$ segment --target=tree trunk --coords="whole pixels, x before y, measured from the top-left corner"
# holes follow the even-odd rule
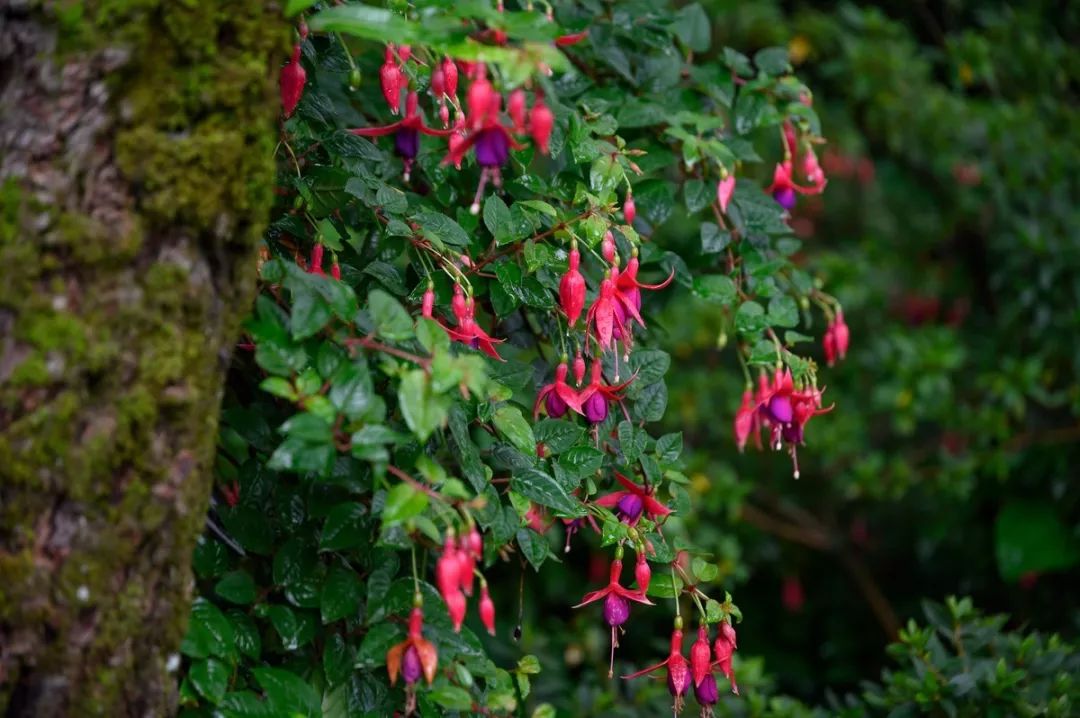
[[[221,2],[0,0],[0,716],[155,716],[175,712],[177,649],[185,631],[193,582],[189,561],[207,509],[223,375],[254,288],[255,248],[272,200],[275,66],[286,48],[279,8],[260,0]]]

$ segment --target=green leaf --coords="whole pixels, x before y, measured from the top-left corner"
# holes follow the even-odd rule
[[[368,511],[364,505],[353,502],[338,504],[328,514],[322,530],[320,541],[320,550],[341,550],[359,546],[369,534],[362,518]]]
[[[666,464],[670,464],[678,460],[683,450],[683,437],[682,432],[665,434],[657,440],[655,451],[660,461]]]
[[[718,569],[716,565],[708,562],[699,557],[695,557],[691,565],[694,576],[701,582],[711,582],[718,576]]]
[[[668,393],[666,383],[660,381],[643,388],[634,405],[635,412],[640,420],[648,422],[662,420],[668,401]]]
[[[493,422],[499,433],[521,452],[536,456],[536,441],[531,427],[518,408],[505,404],[496,409],[493,418]]]
[[[261,667],[252,669],[252,673],[265,693],[269,704],[278,715],[291,717],[297,714],[314,718],[321,715],[319,694],[300,677],[284,669]]]
[[[389,10],[360,4],[349,4],[325,8],[312,16],[308,22],[310,29],[319,32],[342,32],[358,37],[379,42],[391,42],[401,44],[409,44],[418,41],[420,26]],[[435,38],[424,38],[430,42]]]
[[[679,577],[673,577],[668,573],[657,573],[652,576],[646,595],[662,598],[674,598],[678,592],[682,590],[683,582]]]
[[[562,453],[559,457],[559,465],[573,478],[580,479],[595,473],[603,464],[605,453],[594,447],[586,445],[577,445]]]
[[[760,332],[768,325],[765,309],[759,304],[753,301],[745,301],[739,307],[735,316],[735,327],[738,332],[746,334]]]
[[[334,566],[329,570],[320,595],[320,613],[324,624],[357,615],[363,594],[361,582],[354,572],[339,566]]]
[[[711,200],[711,189],[704,184],[701,180],[694,179],[688,181],[684,186],[684,197],[687,209],[691,213],[696,213],[708,206]]]
[[[789,73],[791,69],[788,50],[786,47],[773,47],[762,49],[755,54],[753,59],[754,63],[761,72],[767,75],[773,76],[777,76]]]
[[[544,446],[547,455],[556,455],[568,449],[576,443],[584,431],[582,427],[565,420],[546,418],[537,423],[533,428],[536,441]]]
[[[422,369],[416,369],[406,374],[399,385],[398,396],[399,406],[408,426],[423,442],[446,421],[448,399],[433,394],[429,378]]]
[[[430,699],[449,711],[467,712],[471,710],[474,702],[470,693],[463,688],[447,683],[433,688],[429,693]]]
[[[482,492],[487,482],[483,465],[480,458],[479,450],[469,435],[467,421],[464,410],[459,404],[454,404],[449,413],[449,425],[451,439],[456,450],[455,455],[462,472],[476,493]]]
[[[511,477],[510,488],[514,491],[542,505],[549,507],[569,516],[583,516],[584,511],[579,501],[570,495],[554,478],[540,470],[532,468],[526,468],[514,472]]]
[[[711,222],[703,222],[700,226],[701,253],[706,254],[716,254],[722,252],[730,245],[732,238],[731,232],[727,230],[721,230],[719,226]]]
[[[214,587],[215,593],[230,602],[242,605],[253,603],[257,596],[257,588],[254,580],[248,572],[241,570],[237,570],[224,575]]]
[[[195,661],[188,672],[188,677],[198,692],[211,703],[216,704],[223,698],[228,688],[229,670],[224,664],[212,658]]]
[[[328,398],[332,405],[351,421],[365,416],[378,400],[374,393],[371,376],[366,361],[361,357],[354,362],[341,365],[332,378]]]
[[[353,657],[353,652],[352,648],[339,633],[332,633],[327,640],[322,657],[323,671],[329,684],[336,685],[348,678],[352,669]]]
[[[429,500],[427,494],[407,483],[401,483],[396,485],[388,492],[383,509],[382,520],[384,527],[403,522],[423,512],[427,507]]]
[[[632,372],[636,372],[636,379],[635,383],[641,386],[646,386],[657,382],[664,378],[670,365],[670,357],[666,352],[655,349],[643,349],[635,352],[631,355],[630,366]]]
[[[737,289],[732,279],[724,275],[702,275],[694,277],[694,293],[708,302],[723,306],[731,306],[737,298]]]
[[[516,239],[511,222],[510,210],[500,197],[493,194],[488,196],[484,203],[483,210],[483,219],[486,226],[498,245],[502,245],[512,242]]]
[[[546,538],[529,528],[522,528],[517,531],[516,540],[523,554],[536,571],[540,570],[539,569],[550,552],[550,548]]]
[[[1015,582],[1025,573],[1056,571],[1068,569],[1080,562],[1080,550],[1074,537],[1061,517],[1057,508],[1051,502],[1014,500],[1006,504],[998,515],[995,525],[995,548],[999,572],[1006,581]]]
[[[228,618],[234,630],[235,644],[240,653],[252,659],[258,659],[261,653],[261,639],[259,631],[254,621],[247,613],[235,609],[228,612]]]
[[[448,245],[460,250],[466,248],[469,242],[468,235],[460,225],[452,219],[444,214],[431,212],[422,212],[412,218],[419,226],[424,237],[436,243]]]
[[[771,325],[788,328],[797,326],[799,322],[799,312],[797,303],[792,297],[785,295],[780,295],[772,298],[769,303],[768,314],[768,320]]]
[[[221,610],[205,599],[200,597],[193,602],[188,629],[181,645],[181,652],[193,658],[206,658],[210,656],[229,658],[236,651],[232,626]]]
[[[386,622],[380,622],[372,625],[362,641],[357,657],[357,668],[374,668],[385,664],[385,657],[388,650],[402,639],[404,635],[404,631],[398,624]]]
[[[708,50],[710,45],[712,24],[708,16],[700,4],[694,3],[680,9],[676,14],[672,30],[677,37],[688,47],[696,52],[703,52]]]
[[[397,299],[381,289],[374,289],[368,294],[369,308],[378,334],[384,338],[393,341],[402,341],[413,337],[413,321],[411,317]]]

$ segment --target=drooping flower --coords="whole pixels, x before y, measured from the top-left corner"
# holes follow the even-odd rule
[[[316,243],[312,248],[310,260],[310,265],[308,269],[309,273],[321,276],[326,276],[323,269],[324,251],[324,246],[320,243]]]
[[[628,190],[623,206],[623,211],[625,222],[630,225],[632,225],[636,216],[636,206],[631,192]]]
[[[469,345],[482,351],[493,358],[503,361],[493,344],[501,343],[506,340],[493,338],[484,331],[475,321],[475,305],[471,297],[466,298],[460,285],[455,285],[454,295],[451,306],[458,324],[456,328],[442,326],[452,339]]]
[[[603,237],[601,245],[601,251],[603,259],[610,264],[614,264],[616,248],[614,236],[611,230],[607,230]]]
[[[406,684],[406,714],[414,713],[416,705],[415,686],[422,675],[430,686],[436,674],[438,660],[436,647],[422,636],[423,614],[420,605],[421,598],[417,594],[410,617],[407,636],[405,640],[391,647],[386,653],[386,665],[391,686],[395,685],[399,674],[404,677]]]
[[[531,136],[542,154],[549,154],[549,142],[554,122],[554,117],[552,112],[545,103],[542,94],[537,91],[535,102],[529,113],[529,128]]]
[[[495,636],[495,608],[488,591],[488,586],[485,581],[481,586],[481,594],[478,608],[481,621],[491,636]]]
[[[638,586],[638,590],[643,593],[647,593],[651,580],[651,568],[649,565],[644,551],[639,551],[635,568],[635,578]]]
[[[597,298],[586,314],[586,323],[587,331],[591,330],[592,335],[596,342],[600,351],[607,350],[613,346],[614,330],[618,328],[622,336],[626,334],[622,320],[616,314],[619,301],[616,295],[616,284],[609,270],[601,283]]]
[[[293,48],[291,59],[281,70],[279,81],[280,96],[285,117],[290,117],[301,99],[307,78],[306,72],[300,63],[301,43],[296,43]]]
[[[625,476],[616,471],[614,476],[623,489],[606,495],[597,499],[594,504],[611,509],[617,509],[622,501],[629,496],[633,496],[641,501],[641,508],[637,518],[632,521],[626,521],[631,525],[635,525],[642,514],[655,522],[671,514],[672,510],[654,498],[655,489],[652,485],[640,486]]]
[[[708,629],[705,624],[700,624],[698,631],[698,637],[691,647],[690,663],[694,685],[699,685],[707,675],[711,674],[711,661],[712,653],[709,641]]]
[[[844,319],[843,312],[838,308],[836,312],[833,331],[836,344],[836,350],[837,356],[841,359],[845,358],[849,345],[849,329]]]
[[[637,249],[635,246],[631,251],[631,258],[616,280],[616,295],[626,312],[631,316],[644,328],[644,322],[640,315],[641,289],[658,290],[668,287],[674,277],[674,267],[670,272],[669,277],[659,284],[652,285],[639,282],[637,278],[639,263]]]
[[[669,656],[663,661],[622,678],[627,679],[632,679],[663,668],[667,669],[667,683],[669,692],[674,698],[673,710],[677,714],[682,710],[684,702],[684,696],[692,683],[690,667],[681,652],[683,635],[681,629],[675,628],[672,633]],[[677,619],[677,626],[681,619]]]
[[[725,174],[718,183],[717,188],[717,201],[722,212],[726,213],[735,188],[736,180],[734,174]]]
[[[574,376],[576,385],[580,387],[585,376],[586,366],[584,358],[580,350],[579,349],[575,356],[573,367]]]
[[[589,35],[588,30],[586,30],[581,32],[563,35],[555,38],[554,43],[557,47],[565,47],[574,45],[585,39]]]
[[[808,145],[803,153],[801,161],[801,167],[806,178],[814,187],[823,189],[827,181],[813,148]]]
[[[822,346],[827,365],[831,367],[835,364],[837,352],[836,347],[835,322],[830,322],[825,331],[822,338]]]
[[[510,93],[507,105],[507,111],[513,123],[515,132],[522,135],[525,131],[526,125],[526,96],[523,89],[518,88]]]
[[[728,618],[719,623],[718,635],[714,643],[714,663],[729,680],[734,694],[738,695],[738,689],[735,675],[732,665],[732,655],[737,648],[736,633]]]
[[[421,312],[422,316],[426,318],[432,318],[435,300],[434,284],[429,280],[427,287],[422,297]]]
[[[404,180],[409,181],[412,165],[419,151],[419,134],[433,136],[447,136],[452,134],[453,130],[431,128],[426,126],[418,110],[418,94],[414,91],[408,94],[406,102],[406,111],[404,117],[398,121],[385,126],[369,127],[349,129],[349,132],[357,136],[372,137],[394,134],[395,153],[404,160]]]
[[[384,63],[380,69],[380,85],[385,100],[392,114],[398,114],[400,107],[400,94],[403,84],[403,76],[395,55],[393,44],[388,44],[385,50]]]
[[[616,629],[628,620],[630,611],[629,600],[646,605],[654,605],[644,594],[642,590],[633,590],[621,586],[620,581],[622,571],[621,546],[616,553],[617,557],[611,562],[608,585],[602,589],[588,593],[583,598],[581,602],[572,607],[576,609],[594,602],[604,599],[604,619],[611,628],[611,659],[609,665],[609,677],[613,676],[613,661],[614,649],[618,646]]]
[[[694,686],[695,697],[701,707],[700,718],[711,718],[715,715],[712,708],[719,700],[717,681],[711,672],[706,675],[702,681]]]
[[[820,194],[824,189],[824,185],[806,187],[795,183],[792,174],[792,163],[790,159],[776,165],[772,184],[766,189],[785,210],[790,210],[795,206],[796,198],[796,193],[808,195]]]
[[[448,96],[452,98],[456,98],[458,85],[458,68],[454,61],[449,57],[445,57],[442,62],[441,67],[445,80],[445,91]]]
[[[568,367],[565,361],[556,366],[555,377],[553,382],[542,387],[534,403],[534,420],[538,418],[541,403],[546,402],[545,406],[549,415],[553,418],[559,418],[566,413],[567,408],[571,408],[577,413],[582,413],[582,406],[577,392],[567,384]]]
[[[598,424],[607,418],[609,402],[618,402],[622,400],[621,391],[632,382],[636,374],[623,383],[615,385],[608,385],[604,383],[600,359],[594,359],[591,374],[590,383],[576,394],[581,408],[574,410],[582,414],[593,424]]]
[[[736,414],[734,424],[734,433],[738,450],[743,451],[754,425],[756,406],[753,400],[753,393],[748,389],[743,392],[742,403]]]
[[[559,288],[560,304],[567,317],[568,323],[571,328],[575,325],[584,308],[585,300],[585,280],[579,269],[580,261],[580,253],[577,246],[576,240],[572,240],[568,260],[568,269],[561,279]]]

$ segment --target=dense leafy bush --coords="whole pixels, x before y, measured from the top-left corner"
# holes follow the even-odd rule
[[[830,352],[842,357],[848,341],[840,308],[791,257],[800,249],[784,219],[800,194],[819,194],[826,184],[814,151],[820,132],[810,93],[792,74],[785,49],[772,47],[749,58],[730,48],[699,65],[691,57],[709,47],[708,20],[698,5],[675,11],[650,6],[581,4],[503,12],[475,3],[398,12],[348,4],[312,12],[282,76],[281,200],[261,266],[263,289],[247,327],[252,353],[233,368],[224,410],[215,530],[200,546],[194,560],[206,594],[196,605],[184,651],[191,661],[182,687],[187,703],[241,716],[261,711],[387,714],[393,707],[513,713],[527,698],[537,659],[526,656],[498,665],[463,621],[468,605],[506,645],[514,620],[494,624],[492,594],[505,606],[529,602],[525,565],[541,571],[576,530],[611,556],[610,579],[567,574],[560,589],[562,607],[589,605],[589,619],[610,625],[611,677],[616,644],[638,638],[630,605],[659,603],[675,626],[668,668],[676,707],[691,693],[706,707],[719,699],[714,669],[736,682],[732,665],[738,609],[715,581],[719,570],[680,522],[691,511],[679,432],[657,435],[646,428],[665,414],[669,359],[647,328],[657,292],[697,296],[721,309],[747,385],[737,423],[738,441],[785,449],[794,462],[809,418],[824,411],[816,364],[792,351],[812,337],[798,332],[812,305],[827,317]],[[682,255],[669,250],[658,227],[675,213],[696,224],[701,241]],[[683,632],[699,637],[689,664],[681,657]],[[345,35],[390,44],[349,46]],[[634,556],[633,582],[620,570]]]

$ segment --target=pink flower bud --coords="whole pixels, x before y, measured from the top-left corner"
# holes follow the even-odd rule
[[[467,608],[467,603],[465,595],[459,590],[454,590],[446,599],[449,614],[455,632],[459,633],[463,624]]]
[[[726,213],[729,204],[735,188],[736,180],[734,174],[729,174],[718,182],[717,189],[717,200],[722,212]]]
[[[283,110],[286,117],[290,117],[301,99],[306,82],[306,72],[300,63],[301,45],[297,42],[294,46],[290,62],[283,67],[280,74],[279,84],[280,94]]]
[[[529,127],[532,138],[542,153],[546,155],[549,151],[549,141],[554,122],[554,116],[541,97],[538,96],[529,116]]]
[[[479,605],[479,614],[482,622],[490,635],[495,636],[495,608],[492,600],[489,594],[487,584],[482,584],[481,589],[481,595]]]
[[[387,104],[393,114],[398,114],[400,107],[400,93],[403,79],[401,71],[396,61],[392,45],[387,45],[384,63],[380,69],[380,81],[382,93]]]
[[[623,212],[626,223],[632,225],[636,216],[636,206],[634,202],[632,194],[628,191],[623,207]]]
[[[526,98],[524,90],[519,88],[510,93],[507,105],[507,111],[514,125],[515,132],[520,133],[524,133],[526,122]]]
[[[705,676],[711,674],[711,652],[707,627],[703,623],[698,630],[698,637],[692,646],[690,657],[690,663],[695,686],[701,683]]]
[[[643,594],[647,593],[651,580],[651,569],[646,559],[644,552],[638,554],[635,569],[635,576],[639,591]]]
[[[601,244],[601,253],[605,261],[606,261],[610,264],[614,261],[616,248],[614,236],[612,232],[610,230],[606,231]]]
[[[842,311],[837,309],[834,329],[834,333],[836,345],[836,351],[839,358],[845,358],[849,344],[849,330],[844,319]]]

